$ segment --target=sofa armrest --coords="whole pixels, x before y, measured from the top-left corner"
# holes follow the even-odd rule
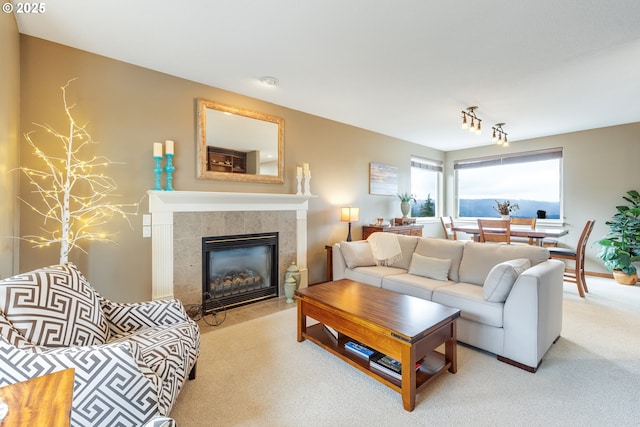
[[[504,352],[502,356],[528,366],[535,369],[550,346],[560,335],[562,323],[563,283],[564,263],[557,260],[548,260],[530,268],[521,274],[515,283],[505,303],[504,310]]]
[[[102,309],[108,322],[111,334],[118,336],[136,331],[145,328],[164,325],[170,325],[180,323],[186,321],[189,317],[180,301],[174,299],[166,300],[159,300],[136,303],[118,303],[103,299],[101,302]]]
[[[339,280],[345,278],[345,271],[347,267],[345,259],[340,247],[340,243],[335,243],[332,250],[333,252],[333,281]]]

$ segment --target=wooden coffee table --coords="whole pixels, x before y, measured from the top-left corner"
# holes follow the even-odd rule
[[[452,373],[457,372],[456,333],[456,320],[460,315],[460,310],[411,296],[396,293],[350,280],[344,279],[300,289],[295,292],[298,312],[298,323],[297,338],[298,342],[308,339],[380,382],[401,393],[404,409],[410,411],[414,410],[416,393],[424,388],[434,379],[447,370]],[[368,360],[345,349],[344,344],[351,339],[400,361],[403,367],[414,366],[427,355],[441,360],[440,367],[435,371],[425,364],[419,369],[403,369],[400,380],[371,369]],[[339,332],[337,339],[328,333],[323,324],[331,327]],[[307,315],[320,323],[307,327]],[[435,350],[443,343],[445,348],[444,354]]]

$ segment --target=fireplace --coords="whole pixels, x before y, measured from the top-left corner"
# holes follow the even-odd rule
[[[204,315],[216,310],[221,306],[230,308],[278,296],[278,232],[206,237],[202,237],[202,302]]]
[[[279,270],[281,278],[292,261],[296,261],[301,273],[300,287],[306,287],[308,283],[307,254],[307,214],[310,199],[316,196],[291,194],[209,192],[193,191],[150,191],[149,195],[149,211],[152,215],[152,300],[176,298],[189,305],[202,303],[202,236],[220,236],[269,232],[277,229],[279,233]]]

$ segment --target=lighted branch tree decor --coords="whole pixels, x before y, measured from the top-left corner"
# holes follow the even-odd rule
[[[72,113],[73,105],[68,105],[66,91],[73,79],[61,88],[63,97],[65,113],[69,122],[68,135],[62,134],[48,125],[34,124],[43,129],[62,145],[58,155],[48,154],[36,145],[32,138],[33,130],[24,136],[34,150],[34,154],[44,163],[42,170],[26,167],[20,168],[42,200],[42,204],[31,203],[23,198],[20,199],[45,219],[41,228],[43,235],[27,235],[20,238],[32,243],[34,247],[46,247],[60,242],[60,263],[66,263],[71,250],[76,247],[86,253],[79,245],[81,241],[90,240],[115,243],[114,234],[101,231],[100,226],[106,224],[116,215],[122,216],[130,226],[129,215],[137,215],[139,203],[119,204],[111,202],[117,188],[115,181],[99,171],[115,163],[103,156],[93,156],[85,161],[81,156],[91,144],[97,144],[83,126],[79,126],[74,119]],[[53,152],[55,147],[49,147],[49,152]]]

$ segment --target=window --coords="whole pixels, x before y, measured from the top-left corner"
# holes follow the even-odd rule
[[[511,215],[517,217],[539,217],[559,219],[561,214],[561,183],[562,149],[556,148],[542,151],[508,154],[502,156],[463,160],[454,162],[457,187],[458,217],[495,217],[497,214],[494,208],[496,200],[508,200],[519,205],[519,209]]]
[[[412,205],[411,212],[411,217],[432,217],[436,216],[439,200],[439,186],[442,173],[442,162],[418,157],[411,157],[411,193],[416,197],[416,203]]]

